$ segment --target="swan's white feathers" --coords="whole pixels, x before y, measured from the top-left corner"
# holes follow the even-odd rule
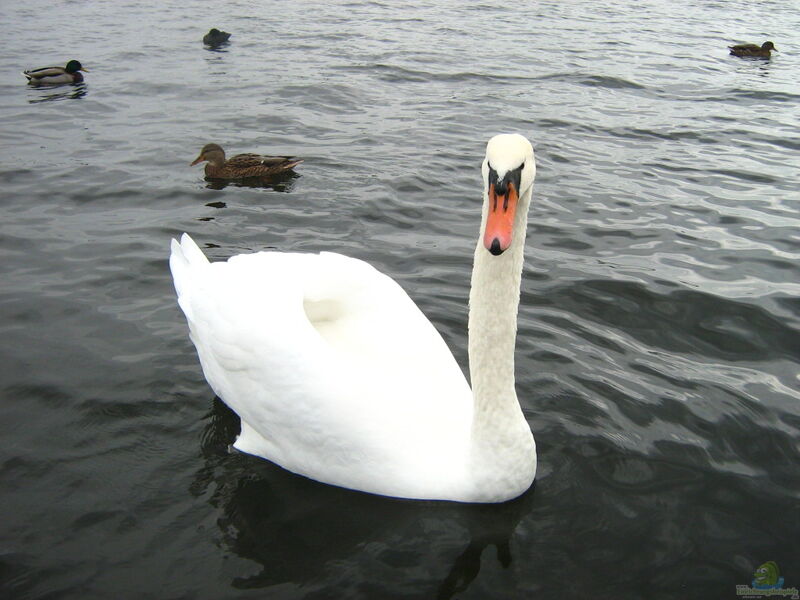
[[[430,478],[442,478],[442,465],[451,464],[456,454],[465,463],[472,407],[471,391],[457,363],[437,331],[397,283],[363,261],[333,253],[307,254],[268,252],[234,256],[225,262],[210,263],[186,234],[179,243],[174,242],[171,264],[180,306],[186,315],[205,375],[213,390],[242,418],[242,433],[236,443],[238,449],[273,460],[286,468],[319,480],[395,496],[401,485],[408,489],[410,473],[419,479],[413,485],[430,486]],[[413,439],[413,451],[396,454],[385,449],[407,445]]]

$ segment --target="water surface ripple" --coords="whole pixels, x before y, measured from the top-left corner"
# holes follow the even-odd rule
[[[200,2],[31,2],[0,5],[5,52],[0,57],[3,219],[0,237],[2,376],[0,486],[5,518],[0,529],[0,590],[12,598],[733,598],[761,563],[776,561],[788,586],[799,586],[800,432],[800,240],[797,204],[800,169],[800,18],[793,2],[571,2],[501,3],[348,1],[263,3],[234,0],[217,12]],[[237,418],[208,390],[189,340],[165,263],[170,238],[186,230],[217,260],[256,250],[337,251],[367,260],[399,281],[440,330],[465,370],[468,280],[480,199],[479,165],[487,138],[499,131],[519,131],[534,140],[538,164],[523,281],[516,366],[519,398],[538,443],[540,467],[534,489],[513,503],[489,507],[397,501],[336,489],[294,476],[262,460],[228,451],[238,429]],[[306,158],[297,175],[269,186],[209,185],[189,162],[209,140],[230,150],[294,154]],[[27,89],[20,70],[73,58],[91,69],[82,85]],[[729,58],[727,44],[770,40],[780,49],[771,61]],[[230,45],[204,49],[200,38],[212,25],[234,33]]]

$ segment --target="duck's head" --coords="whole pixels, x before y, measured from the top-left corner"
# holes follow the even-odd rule
[[[762,44],[761,49],[765,51],[770,51],[772,50],[777,51],[772,41],[767,41]]]
[[[194,161],[189,164],[193,166],[201,162],[206,161],[215,165],[223,165],[225,162],[225,153],[221,146],[215,143],[209,143],[202,148],[200,154]]]
[[[70,60],[65,67],[65,71],[71,74],[75,73],[79,71],[88,72],[88,70],[82,67],[82,65],[79,61],[75,60]]]
[[[525,203],[522,209],[526,210],[536,170],[532,145],[524,136],[517,134],[499,134],[489,140],[482,169],[484,179],[485,197],[488,211],[483,234],[483,246],[494,256],[500,255],[511,246],[516,215],[521,203]]]

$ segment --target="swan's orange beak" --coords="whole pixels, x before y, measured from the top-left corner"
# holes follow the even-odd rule
[[[508,249],[511,244],[515,213],[519,197],[517,188],[513,182],[508,182],[505,187],[505,194],[498,194],[493,183],[489,187],[489,211],[484,234],[483,242],[486,249],[496,256]]]

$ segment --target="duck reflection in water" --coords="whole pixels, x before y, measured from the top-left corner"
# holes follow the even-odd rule
[[[293,171],[289,171],[265,178],[260,177],[236,180],[230,180],[205,178],[206,188],[216,190],[222,190],[229,186],[252,188],[260,188],[272,190],[278,192],[291,192],[295,180],[301,176]]]
[[[60,87],[58,92],[52,92],[51,88],[43,87],[34,87],[30,88],[32,95],[37,96],[29,100],[30,104],[38,103],[62,100],[77,99],[83,98],[88,93],[88,88],[86,83],[77,83]]]
[[[413,596],[447,599],[467,589],[480,576],[482,551],[495,545],[499,564],[505,569],[513,563],[510,540],[523,515],[530,512],[534,491],[505,504],[463,504],[448,502],[402,500],[366,494],[322,484],[291,473],[271,463],[246,454],[231,455],[231,446],[240,430],[239,418],[216,397],[203,433],[202,448],[205,464],[197,473],[191,491],[195,497],[210,494],[209,502],[221,512],[217,520],[224,544],[237,555],[262,565],[260,573],[235,578],[230,584],[237,589],[265,588],[289,582],[339,598],[370,588],[379,598],[381,581],[395,588],[414,580]],[[465,531],[470,541],[462,548]],[[398,581],[391,580],[392,573],[398,574]]]

